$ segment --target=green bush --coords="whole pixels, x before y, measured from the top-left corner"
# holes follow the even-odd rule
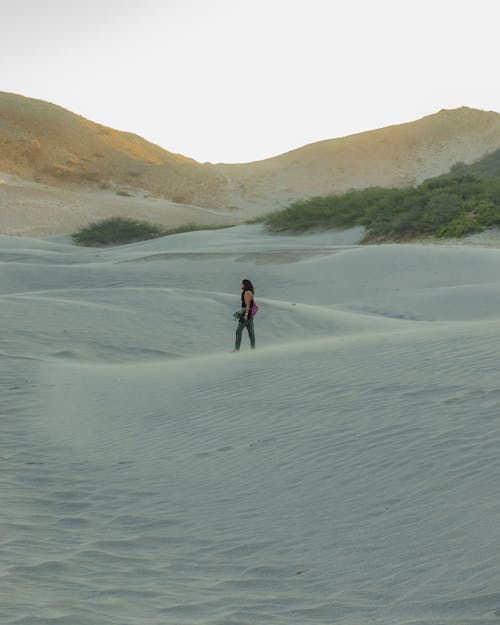
[[[471,200],[464,202],[462,206],[463,210],[473,212],[477,214],[479,222],[483,227],[500,226],[500,205],[496,205],[491,199],[479,199],[477,200]]]
[[[72,235],[73,240],[79,245],[92,247],[118,245],[152,239],[162,236],[172,235],[187,232],[203,230],[216,230],[231,227],[231,225],[211,225],[202,226],[190,223],[171,229],[165,230],[156,225],[147,222],[121,217],[114,217],[95,222],[77,232]]]
[[[459,238],[469,234],[482,231],[487,227],[496,226],[500,225],[500,207],[489,200],[485,199],[470,199],[463,202],[461,205],[459,214],[447,224],[438,229],[436,236],[440,238],[449,237],[454,237]]]
[[[144,221],[140,221],[121,217],[113,217],[101,221],[92,223],[78,232],[73,234],[72,237],[77,244],[87,246],[102,246],[123,244],[155,238],[163,235],[163,231],[157,226]]]
[[[223,224],[219,225],[207,225],[201,226],[193,223],[189,223],[184,225],[174,228],[166,230],[163,233],[164,236],[179,234],[183,233],[196,231],[215,230],[223,229],[233,227],[232,225]]]
[[[289,207],[266,216],[262,220],[271,231],[280,231],[301,232],[309,229],[320,228],[348,228],[357,224],[363,213],[359,195],[365,192],[351,191],[341,196],[330,195],[326,196],[318,196],[292,203]]]
[[[466,174],[468,171],[468,166],[462,161],[456,161],[452,166],[449,172],[453,175],[458,176]]]
[[[363,241],[406,240],[422,236],[454,237],[461,236],[500,224],[500,178],[483,179],[476,171],[471,170],[464,163],[457,163],[450,173],[427,180],[417,186],[402,189],[377,187],[354,191],[338,195],[321,196],[295,202],[288,207],[265,217],[263,221],[267,228],[274,231],[302,232],[310,229],[329,228],[348,228],[356,225],[365,226],[367,233]]]
[[[448,224],[442,227],[437,231],[436,236],[440,238],[450,237],[455,238],[460,238],[466,235],[481,231],[482,228],[474,215],[467,213],[462,213],[455,218]]]

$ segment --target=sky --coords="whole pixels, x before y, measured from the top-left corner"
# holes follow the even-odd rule
[[[170,151],[204,162],[247,162],[271,157],[313,142],[415,120],[440,110],[464,106],[500,112],[497,41],[500,6],[496,0],[245,0],[0,0],[0,90],[52,102],[101,124],[137,134]]]

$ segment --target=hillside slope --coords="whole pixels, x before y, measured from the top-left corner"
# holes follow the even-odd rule
[[[73,189],[105,189],[124,191],[140,189],[159,197],[202,205],[215,204],[223,181],[211,167],[204,166],[191,159],[167,151],[135,135],[119,131],[94,123],[53,104],[8,93],[0,93],[0,171],[45,184]]]
[[[416,121],[311,144],[271,159],[248,164],[218,166],[229,176],[239,180],[245,199],[259,204],[264,196],[270,204],[287,204],[292,201],[316,195],[336,193],[373,186],[402,187],[420,183],[427,178],[447,172],[453,164],[458,162],[471,163],[500,147],[500,115],[495,112],[487,112],[463,107],[455,110],[444,110]]]
[[[100,206],[107,206],[106,215],[122,203],[128,214],[136,209],[131,203],[135,197],[139,217],[148,212],[147,205],[153,198],[175,204],[176,225],[181,219],[186,205],[186,221],[193,221],[193,212],[187,205],[220,211],[228,216],[226,223],[241,222],[251,217],[267,213],[302,198],[371,186],[407,186],[447,171],[456,162],[471,163],[500,148],[500,114],[465,108],[441,111],[413,122],[310,144],[276,157],[251,163],[235,164],[203,164],[179,154],[174,154],[135,135],[115,130],[95,123],[53,104],[0,91],[0,183],[0,202],[14,229],[8,229],[0,222],[0,233],[70,231],[76,226],[100,217]],[[35,200],[38,194],[57,198],[49,203],[50,215]],[[168,225],[170,216],[157,206],[162,223]],[[199,211],[204,222],[216,218]],[[23,201],[24,192],[27,196],[26,210]]]

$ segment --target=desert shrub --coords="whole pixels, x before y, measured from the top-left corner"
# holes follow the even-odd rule
[[[479,232],[488,227],[500,225],[500,207],[489,200],[485,199],[472,199],[462,202],[459,214],[448,223],[437,230],[436,236],[440,238],[451,237],[459,238],[472,233]]]
[[[467,213],[475,214],[480,225],[484,227],[497,226],[500,224],[500,205],[495,205],[490,199],[472,199],[462,203],[462,210]]]
[[[93,247],[117,245],[152,239],[160,237],[188,232],[204,230],[215,230],[232,227],[231,225],[198,225],[191,223],[170,229],[163,229],[159,226],[148,222],[121,217],[112,217],[91,224],[71,236],[78,245]]]
[[[143,221],[120,217],[113,217],[92,223],[88,226],[73,234],[72,237],[77,244],[87,246],[97,246],[116,245],[140,241],[155,238],[163,235],[164,233],[159,226]]]
[[[356,225],[362,214],[362,204],[359,200],[359,196],[365,192],[352,191],[340,196],[331,195],[325,196],[317,196],[304,200],[294,202],[288,208],[272,213],[264,218],[264,222],[270,230],[279,231],[301,232],[313,228],[346,228]]]
[[[437,231],[436,236],[439,238],[451,237],[456,238],[460,238],[466,235],[481,231],[482,229],[475,215],[468,213],[462,213],[456,217],[448,224],[442,227]]]
[[[199,231],[212,230],[216,230],[229,228],[234,226],[228,224],[210,225],[199,225],[190,223],[178,227],[165,230],[163,234],[166,236],[170,235],[179,234],[187,232]]]
[[[397,218],[402,214],[399,206],[404,200],[404,190],[386,188],[376,188],[367,190],[358,195],[360,214],[359,223],[365,227],[373,238],[377,238],[387,232],[391,232],[398,227]]]
[[[456,161],[452,166],[450,170],[451,175],[459,176],[465,174],[468,170],[468,166],[462,161]]]
[[[357,225],[365,226],[367,233],[363,241],[406,240],[422,236],[461,236],[500,224],[500,178],[482,179],[478,173],[462,163],[457,163],[449,173],[425,181],[419,185],[402,189],[377,187],[354,191],[338,195],[321,196],[295,202],[286,208],[266,216],[262,220],[269,230],[296,232],[321,228],[345,228]]]

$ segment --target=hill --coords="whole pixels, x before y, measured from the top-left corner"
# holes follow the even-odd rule
[[[192,221],[212,223],[236,223],[283,207],[296,200],[374,186],[403,187],[446,172],[457,162],[469,164],[500,148],[500,114],[465,108],[444,110],[416,121],[306,145],[282,155],[252,163],[232,164],[200,163],[188,157],[170,152],[137,136],[95,123],[53,104],[0,91],[0,183],[0,200],[5,210],[0,228],[0,232],[29,234],[73,231],[77,226],[118,213],[140,218],[154,218],[168,227]]]
[[[336,194],[353,189],[361,189],[373,186],[395,187],[400,188],[417,184],[428,178],[448,172],[455,163],[460,162],[470,164],[500,147],[500,115],[495,112],[487,112],[464,107],[453,110],[444,110],[416,121],[308,145],[274,158],[249,164],[220,166],[220,170],[234,178],[238,178],[247,198],[252,198],[257,204],[263,196],[268,198],[268,205],[286,205],[298,199],[304,199],[315,195]]]
[[[0,171],[52,186],[74,189],[98,189],[132,193],[138,190],[147,191],[155,196],[182,202],[209,205],[215,203],[223,181],[211,167],[204,166],[191,159],[167,151],[135,135],[115,130],[95,123],[53,104],[8,93],[0,93]]]

